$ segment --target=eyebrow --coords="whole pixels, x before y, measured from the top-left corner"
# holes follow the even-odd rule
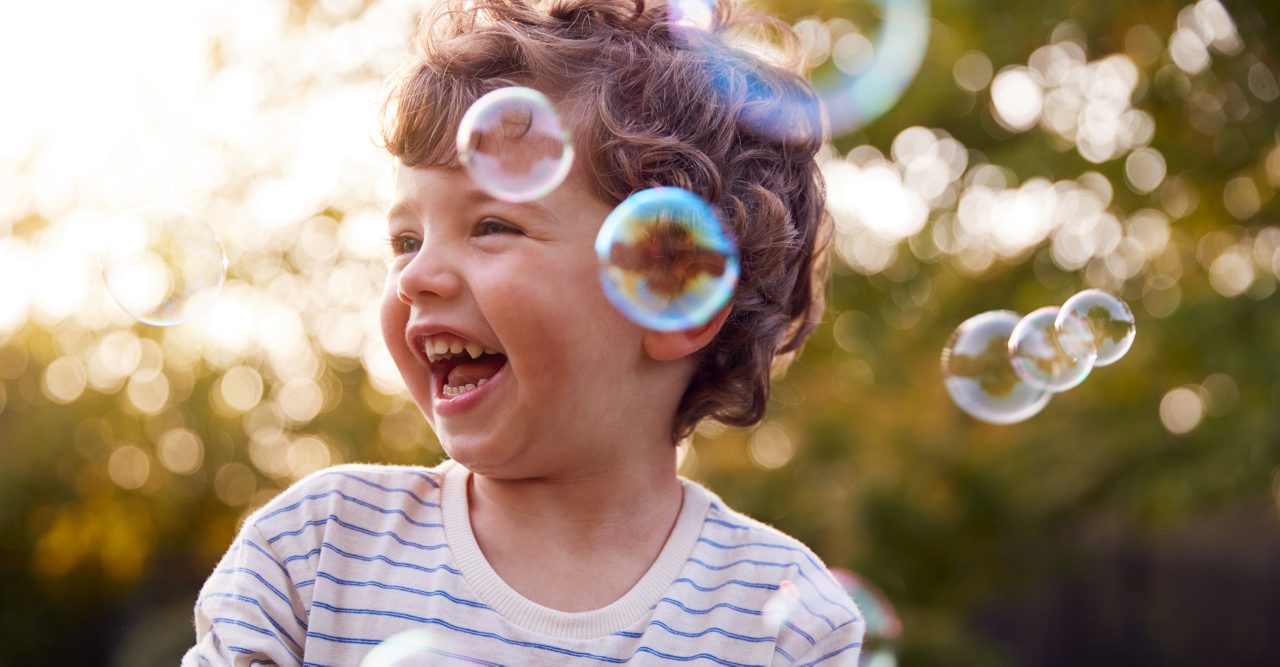
[[[512,206],[528,206],[534,209],[544,218],[552,222],[561,223],[562,221],[554,212],[539,200],[535,200],[524,202],[506,202],[493,197],[481,189],[477,188],[468,188],[460,199],[464,205],[473,206],[491,203]],[[412,199],[401,199],[389,208],[386,215],[387,220],[391,221],[401,217],[415,218],[419,216],[418,208]]]

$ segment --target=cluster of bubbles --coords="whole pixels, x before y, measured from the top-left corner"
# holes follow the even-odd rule
[[[1136,331],[1134,315],[1121,299],[1101,290],[1089,289],[1074,295],[1061,306],[1040,308],[1025,316],[1009,311],[990,311],[967,319],[954,331],[943,349],[941,361],[945,387],[956,405],[974,418],[993,424],[1012,424],[1028,419],[1041,411],[1053,395],[1078,386],[1094,367],[1106,366],[1120,359],[1131,347]]]
[[[865,632],[859,662],[860,667],[895,667],[897,663],[896,644],[902,633],[902,624],[893,605],[883,591],[862,577],[847,569],[832,566],[828,571],[854,602],[865,623]],[[795,584],[789,580],[784,580],[766,602],[760,614],[768,636],[777,637],[792,617],[801,607],[800,595]]]

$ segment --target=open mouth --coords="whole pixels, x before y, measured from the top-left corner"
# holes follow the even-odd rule
[[[507,357],[500,352],[452,337],[425,337],[420,342],[420,347],[430,366],[435,383],[445,398],[454,398],[475,390],[493,378],[507,364]]]

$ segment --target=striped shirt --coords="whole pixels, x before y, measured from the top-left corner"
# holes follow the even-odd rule
[[[555,665],[635,664],[744,665],[856,665],[865,625],[853,602],[814,554],[797,540],[732,510],[701,485],[682,478],[684,498],[675,526],[655,562],[627,594],[604,608],[585,612],[561,612],[536,604],[509,587],[488,564],[471,531],[467,503],[468,470],[448,460],[433,469],[349,464],[323,470],[298,482],[247,519],[239,535],[203,587],[195,607],[196,645],[187,652],[182,665],[357,665],[376,648],[380,653],[411,639],[409,659],[394,664]]]

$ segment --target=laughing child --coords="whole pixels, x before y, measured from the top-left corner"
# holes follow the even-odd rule
[[[753,51],[728,45],[720,38],[759,26],[786,33],[785,25],[720,4],[703,28],[680,23],[666,5],[638,0],[560,0],[544,4],[510,0],[445,0],[423,22],[420,53],[388,104],[386,144],[398,161],[395,201],[387,216],[393,257],[380,310],[384,340],[407,387],[450,459],[432,468],[345,464],[306,477],[251,516],[200,594],[195,611],[197,640],[183,664],[357,665],[377,644],[410,630],[421,640],[413,664],[590,665],[604,663],[724,665],[854,665],[865,626],[856,608],[816,556],[797,540],[731,509],[705,488],[676,474],[676,447],[704,418],[746,428],[764,416],[771,376],[798,351],[821,317],[827,221],[815,155],[821,144],[821,120],[813,91],[800,76]],[[601,290],[593,242],[604,218],[630,194],[659,185],[692,190],[716,208],[738,245],[742,271],[733,299],[706,324],[673,333],[644,329],[619,314]],[[538,201],[511,204],[487,196],[460,166],[453,142],[461,116],[480,95],[511,85],[545,92],[571,127],[578,158],[565,183]]]

